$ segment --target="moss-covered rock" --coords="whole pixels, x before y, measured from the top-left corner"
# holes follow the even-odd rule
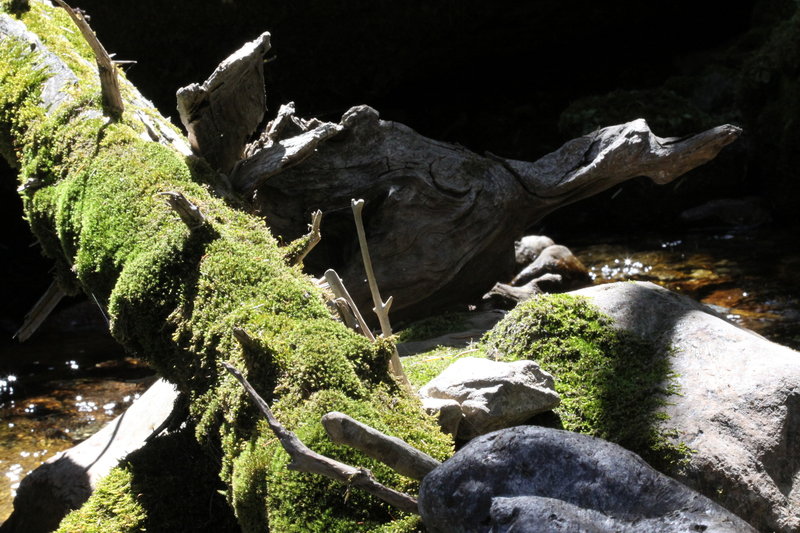
[[[188,396],[197,439],[220,463],[227,496],[243,530],[361,531],[381,528],[398,518],[397,527],[412,527],[410,521],[369,496],[334,492],[327,481],[318,477],[287,472],[285,457],[236,381],[222,371],[217,362],[225,359],[242,370],[257,390],[274,404],[278,417],[313,448],[374,470],[379,481],[406,491],[416,486],[357,452],[330,447],[318,419],[329,408],[343,411],[443,459],[450,451],[450,441],[421,410],[417,399],[398,386],[388,373],[389,342],[371,343],[331,318],[321,292],[300,269],[286,264],[285,253],[262,220],[241,212],[213,194],[211,185],[215,177],[205,164],[154,141],[140,119],[143,114],[163,128],[173,127],[147,107],[129,84],[123,83],[127,110],[116,123],[101,116],[99,89],[91,53],[64,12],[34,1],[31,10],[17,17],[78,77],[78,83],[64,82],[60,92],[69,96],[55,109],[46,111],[41,103],[42,87],[53,74],[41,60],[43,51],[23,36],[2,38],[0,65],[0,140],[4,153],[20,171],[20,183],[37,183],[21,190],[27,218],[46,255],[54,259],[64,287],[83,290],[107,308],[113,335],[130,351],[147,360]],[[136,500],[129,471],[124,465],[112,473],[113,493],[98,491],[83,508],[71,515],[65,529],[106,521],[118,531],[139,531],[157,509],[170,503],[159,499]],[[201,228],[189,229],[157,195],[168,190],[180,192],[204,213],[208,221]],[[255,348],[245,350],[234,341],[233,327],[243,328],[253,339]],[[169,508],[179,517],[182,511],[178,506]]]
[[[670,469],[682,461],[689,450],[684,446],[671,444],[658,423],[665,418],[660,409],[676,391],[670,368],[669,353],[659,349],[652,343],[614,328],[612,319],[602,314],[584,298],[563,294],[538,296],[520,305],[495,326],[482,340],[489,355],[508,361],[530,358],[555,377],[555,387],[562,400],[556,412],[564,429],[587,434],[615,442],[637,453],[657,467]]]

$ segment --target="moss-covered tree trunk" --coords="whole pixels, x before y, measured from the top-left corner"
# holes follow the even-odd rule
[[[0,26],[0,149],[11,165],[17,168],[26,215],[44,253],[56,262],[58,282],[69,292],[84,291],[106,307],[113,335],[126,349],[145,359],[190,398],[191,421],[198,440],[218,461],[227,496],[243,531],[358,530],[412,527],[416,517],[405,517],[377,501],[314,476],[287,471],[287,457],[234,380],[217,363],[223,359],[240,368],[263,396],[271,402],[278,418],[312,448],[348,463],[369,466],[383,483],[401,490],[415,490],[412,482],[356,452],[329,444],[319,420],[324,413],[337,409],[404,440],[438,458],[448,455],[451,445],[413,399],[396,384],[387,371],[391,349],[387,342],[372,344],[331,318],[321,292],[298,267],[286,264],[284,252],[263,221],[241,211],[213,194],[214,174],[204,162],[190,155],[180,134],[125,80],[121,80],[125,112],[117,122],[103,116],[98,78],[93,54],[64,12],[40,1],[32,1],[29,11],[10,13],[13,2],[3,2]],[[159,530],[149,517],[153,510],[130,492],[132,470],[123,465],[83,509],[69,516],[61,527],[72,532],[92,520],[113,531]],[[179,192],[198,207],[207,219],[201,227],[189,228],[158,194],[169,191]],[[233,328],[243,328],[256,342],[246,351],[234,340]]]

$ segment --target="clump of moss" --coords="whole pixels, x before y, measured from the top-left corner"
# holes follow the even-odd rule
[[[487,352],[503,360],[531,359],[537,361],[543,369],[554,375],[556,389],[562,400],[556,412],[564,429],[596,436],[619,444],[637,453],[658,468],[672,468],[684,461],[689,450],[685,445],[673,443],[660,426],[666,416],[661,409],[666,403],[669,395],[677,393],[668,352],[658,349],[654,344],[613,327],[613,320],[600,312],[584,298],[568,295],[542,295],[520,305],[495,326],[483,339]]]
[[[147,514],[143,506],[136,501],[135,494],[131,487],[133,476],[131,472],[123,468],[115,468],[103,480],[95,490],[91,499],[80,510],[72,512],[64,518],[58,531],[63,533],[79,531],[97,533],[108,533],[126,531],[143,531],[146,520]]]

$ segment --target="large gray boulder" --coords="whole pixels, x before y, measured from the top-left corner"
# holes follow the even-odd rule
[[[680,395],[671,396],[665,410],[669,417],[663,424],[665,429],[675,431],[677,439],[694,450],[678,479],[732,510],[762,531],[800,532],[800,353],[774,343],[717,316],[703,305],[650,283],[624,282],[588,288],[572,293],[589,297],[595,305],[615,320],[617,326],[654,341],[663,347],[672,346],[671,368],[677,375]]]
[[[462,416],[457,432],[458,438],[466,440],[485,433],[524,422],[536,414],[553,409],[560,403],[560,397],[554,389],[553,377],[532,361],[499,362],[481,358],[462,358],[453,363],[438,376],[421,388],[419,393],[425,405],[427,398],[450,400],[459,403]]]
[[[425,477],[420,488],[419,507],[427,531],[452,533],[469,532],[584,532],[659,533],[700,531],[713,532],[756,532],[742,520],[707,498],[653,469],[635,454],[617,445],[592,437],[564,431],[533,426],[519,426],[478,437]]]

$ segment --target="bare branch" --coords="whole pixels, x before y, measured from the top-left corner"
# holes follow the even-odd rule
[[[81,13],[73,9],[63,0],[54,0],[57,4],[65,10],[76,25],[94,53],[97,64],[101,87],[103,109],[108,116],[115,120],[120,118],[124,110],[124,105],[122,99],[115,65],[84,17]]]
[[[322,417],[322,423],[330,439],[334,442],[352,447],[385,464],[402,475],[421,481],[428,473],[442,463],[398,438],[387,435],[340,412],[330,412]]]
[[[419,514],[416,499],[409,495],[387,487],[378,482],[369,470],[362,468],[356,468],[329,458],[313,451],[300,441],[294,433],[286,429],[277,421],[266,402],[259,395],[239,370],[226,362],[222,362],[223,367],[239,381],[260,411],[265,417],[270,427],[290,457],[288,468],[292,470],[322,475],[346,485],[359,488],[403,511]]]
[[[22,342],[26,341],[41,325],[65,295],[65,293],[56,281],[53,281],[44,294],[36,303],[26,316],[21,327],[17,331],[13,337]]]
[[[385,303],[381,297],[371,262],[362,217],[362,210],[365,203],[363,199],[356,200],[352,198],[351,202],[364,266],[375,307],[373,309],[379,320],[383,336],[387,338],[391,336],[392,332],[388,316],[389,310],[393,301],[391,295]],[[390,369],[399,381],[411,389],[411,385],[403,370],[397,349],[395,347],[390,362]]]

